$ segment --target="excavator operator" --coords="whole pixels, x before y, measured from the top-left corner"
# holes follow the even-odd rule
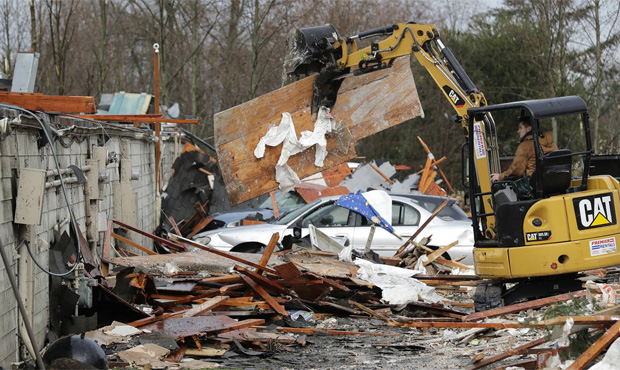
[[[494,182],[504,180],[509,177],[523,178],[525,173],[529,179],[536,167],[536,163],[532,128],[528,117],[520,117],[517,131],[520,137],[520,143],[515,154],[513,161],[509,168],[500,174],[496,173],[491,173],[491,181]],[[554,142],[553,132],[547,131],[540,135],[539,142],[544,153],[559,149]]]

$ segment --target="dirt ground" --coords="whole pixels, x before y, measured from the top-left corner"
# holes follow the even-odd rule
[[[409,369],[415,370],[463,369],[471,365],[475,356],[481,353],[487,358],[536,339],[542,335],[542,331],[514,331],[515,336],[504,330],[500,332],[491,330],[484,334],[474,334],[470,337],[454,341],[447,338],[467,331],[467,329],[447,329],[389,328],[384,321],[374,319],[341,317],[324,319],[318,322],[317,327],[332,327],[342,330],[372,332],[390,334],[395,336],[377,336],[355,335],[340,336],[330,335],[315,335],[307,336],[307,343],[305,347],[298,346],[292,347],[288,351],[281,348],[268,357],[237,356],[224,359],[220,362],[225,368],[242,369]],[[511,362],[495,363],[494,367]]]

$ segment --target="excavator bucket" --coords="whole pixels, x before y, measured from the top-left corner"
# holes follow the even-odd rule
[[[289,40],[289,53],[285,58],[284,66],[286,74],[299,77],[323,71],[329,65],[335,65],[336,61],[340,56],[333,55],[334,49],[332,45],[339,39],[336,29],[330,24],[319,26],[298,28],[294,31]]]
[[[317,114],[312,114],[310,109],[313,93],[313,83],[316,75],[312,75],[242,104],[214,115],[215,145],[218,155],[218,160],[231,204],[234,205],[277,189],[280,185],[276,180],[276,170],[281,154],[288,152],[287,143],[266,147],[263,158],[257,158],[254,152],[259,142],[271,128],[280,127],[284,114],[290,114],[293,125],[291,139],[298,139],[303,131],[316,132]],[[354,145],[356,141],[390,127],[423,114],[410,66],[409,58],[398,58],[391,68],[363,75],[346,77],[343,81],[335,104],[329,113],[337,126],[325,136],[327,154],[322,167],[315,165],[316,145],[289,157],[287,165],[301,179],[348,161],[356,157]]]
[[[313,83],[313,91],[311,105],[311,113],[316,112],[320,106],[331,108],[335,103],[344,75],[348,74],[348,69],[336,70],[337,60],[342,57],[341,52],[332,47],[340,38],[335,28],[329,24],[321,26],[299,28],[295,30],[289,39],[289,52],[285,58],[284,65],[284,71],[286,75],[296,80],[303,77],[318,73]]]

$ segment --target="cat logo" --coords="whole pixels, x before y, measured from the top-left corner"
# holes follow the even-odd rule
[[[608,226],[617,224],[612,192],[598,195],[573,199],[573,204],[579,230]]]
[[[444,91],[448,97],[457,108],[459,108],[463,107],[465,103],[464,99],[457,94],[453,89],[446,85],[442,87]]]

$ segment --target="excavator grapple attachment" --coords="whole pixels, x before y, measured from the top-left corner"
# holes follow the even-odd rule
[[[326,68],[335,67],[338,56],[335,55],[333,45],[339,38],[337,30],[330,24],[319,26],[298,28],[294,31],[289,40],[289,52],[285,59],[284,66],[286,74],[299,77],[322,71]]]

